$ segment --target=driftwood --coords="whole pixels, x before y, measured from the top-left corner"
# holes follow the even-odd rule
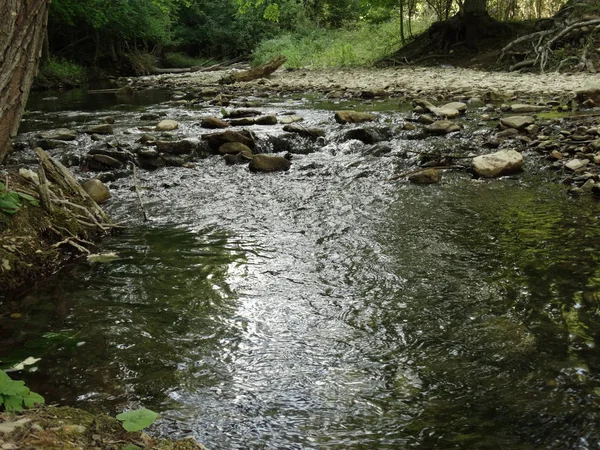
[[[237,82],[245,82],[267,77],[278,69],[282,65],[286,62],[286,58],[284,56],[280,56],[265,64],[245,71],[229,74],[219,80],[219,84],[231,84]]]
[[[51,200],[56,204],[61,204],[70,209],[73,216],[77,218],[78,222],[88,228],[104,231],[114,228],[119,228],[108,216],[96,202],[90,197],[73,176],[70,171],[59,162],[54,159],[46,152],[39,147],[35,151],[45,175],[54,185],[52,190],[48,190]],[[55,190],[59,190],[58,194]],[[69,198],[73,200],[64,199]]]

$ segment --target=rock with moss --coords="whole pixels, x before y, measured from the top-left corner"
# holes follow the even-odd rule
[[[251,149],[255,149],[255,144],[250,133],[246,131],[238,132],[230,130],[226,131],[202,135],[202,140],[207,142],[211,150],[217,152],[218,150],[223,144],[231,142],[238,142],[245,145]]]
[[[408,178],[411,183],[425,185],[438,183],[441,179],[441,172],[437,169],[430,168],[416,173],[412,175]]]
[[[219,146],[218,153],[222,155],[244,153],[252,155],[252,150],[246,145],[239,142],[229,142]]]

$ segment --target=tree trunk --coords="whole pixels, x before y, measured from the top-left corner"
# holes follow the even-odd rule
[[[462,17],[464,32],[464,38],[468,45],[474,45],[479,38],[482,31],[482,26],[484,26],[484,20],[489,19],[489,15],[487,11],[487,0],[465,0],[462,7],[460,14]]]
[[[0,0],[0,17],[4,17],[0,24],[0,164],[4,159],[10,147],[10,139],[17,133],[20,120],[22,116],[33,80],[36,74],[40,58],[47,25],[48,9],[51,0]]]

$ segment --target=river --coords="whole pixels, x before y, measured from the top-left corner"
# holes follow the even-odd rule
[[[150,429],[151,433],[174,437],[193,436],[210,449],[365,449],[377,448],[590,449],[600,445],[600,351],[600,248],[599,206],[591,197],[572,198],[532,161],[519,176],[481,182],[462,172],[448,173],[440,184],[425,187],[387,179],[416,160],[412,152],[460,144],[451,138],[441,142],[394,137],[379,157],[358,141],[343,141],[332,125],[331,110],[341,106],[294,97],[261,105],[266,112],[296,111],[310,125],[328,126],[327,143],[314,153],[294,156],[289,173],[253,174],[244,165],[228,166],[215,156],[197,161],[194,168],[174,167],[137,172],[149,221],[144,223],[130,177],[111,182],[113,197],[107,205],[108,212],[127,229],[102,240],[102,251],[118,253],[118,260],[102,264],[76,263],[26,294],[18,338],[0,351],[4,363],[32,356],[43,359],[23,378],[50,401],[114,413],[141,405],[160,412],[162,419]],[[115,117],[119,140],[133,143],[141,112],[163,112],[180,122],[180,134],[200,135],[199,116],[218,113],[220,107],[183,108],[164,103],[161,92],[146,101],[116,103],[33,100],[21,131],[25,134],[62,125],[79,126],[105,116]],[[363,108],[378,109],[388,125],[402,121],[406,110],[375,102]],[[78,146],[90,145],[89,137],[80,137]]]

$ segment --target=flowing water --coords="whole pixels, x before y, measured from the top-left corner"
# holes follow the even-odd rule
[[[480,183],[463,174],[447,175],[440,185],[420,186],[386,181],[400,163],[406,164],[406,151],[426,148],[426,142],[395,139],[390,152],[381,157],[369,156],[357,142],[330,143],[314,154],[296,155],[289,173],[263,175],[249,173],[246,166],[227,166],[217,157],[200,160],[195,168],[170,168],[138,173],[150,222],[142,222],[130,179],[114,181],[109,212],[129,228],[102,241],[103,251],[117,251],[120,259],[106,264],[77,264],[25,295],[23,316],[0,353],[3,362],[41,356],[37,369],[23,378],[51,401],[114,412],[141,405],[160,412],[162,419],[151,432],[172,437],[194,436],[211,449],[361,449],[381,448],[574,449],[598,448],[600,441],[600,308],[599,207],[591,198],[568,199],[563,188],[530,170],[514,178]],[[328,121],[331,113],[291,99],[270,110],[299,109],[314,125]],[[130,128],[136,122],[129,105],[92,113],[115,115]],[[63,122],[83,112],[58,111],[49,122]],[[190,118],[185,132],[192,132],[197,111],[168,112]],[[388,112],[390,123],[403,114]]]

